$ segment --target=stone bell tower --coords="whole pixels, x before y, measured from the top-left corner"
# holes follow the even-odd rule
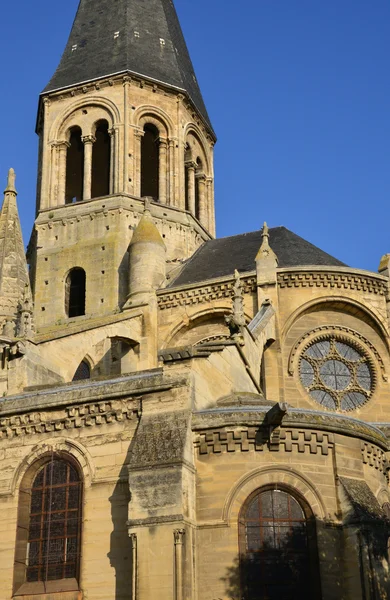
[[[143,214],[146,198],[150,215],[166,246],[167,271],[191,255],[202,243],[215,235],[213,176],[213,148],[215,139],[172,0],[117,0],[109,10],[104,0],[81,0],[68,42],[56,72],[41,95],[37,128],[40,139],[37,214],[29,254],[37,327],[42,330],[60,325],[74,316],[100,317],[122,309],[129,295],[129,247],[133,233]],[[69,307],[69,289],[71,285],[85,289],[85,300]]]

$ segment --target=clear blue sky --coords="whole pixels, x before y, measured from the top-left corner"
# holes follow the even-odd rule
[[[264,219],[271,226],[284,225],[353,267],[376,270],[382,253],[390,252],[390,81],[389,70],[390,48],[390,0],[218,0],[176,0],[176,5],[201,87],[218,139],[215,164],[218,236],[225,236],[261,228]],[[12,166],[17,170],[18,198],[25,241],[28,242],[34,216],[37,152],[37,138],[34,132],[38,96],[59,62],[79,0],[15,0],[1,3],[0,67],[2,74],[0,102],[3,119],[3,142],[0,147],[0,180],[5,183],[7,169]]]

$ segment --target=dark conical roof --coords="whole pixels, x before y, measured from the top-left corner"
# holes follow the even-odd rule
[[[198,84],[174,5],[172,0],[81,0],[65,50],[57,69],[44,92],[48,92],[123,72],[130,72],[175,87],[186,92],[212,131],[212,128]]]

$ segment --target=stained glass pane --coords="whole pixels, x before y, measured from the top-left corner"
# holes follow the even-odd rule
[[[357,381],[360,386],[364,389],[368,391],[371,391],[372,381],[370,370],[367,364],[363,363],[358,366],[357,371]]]
[[[314,370],[312,366],[309,362],[304,359],[302,359],[300,365],[301,380],[303,384],[306,388],[311,386],[314,381]]]
[[[251,512],[254,503],[261,507],[257,523],[251,520],[245,522],[246,551],[242,557],[241,570],[244,586],[242,597],[248,600],[291,600],[302,596],[301,591],[307,589],[309,572],[309,555],[306,520],[300,504],[289,494],[282,490],[273,489],[259,493],[252,501],[248,508]],[[244,518],[246,521],[248,514],[248,509]],[[268,515],[272,512],[272,518]]]
[[[313,358],[320,359],[324,358],[329,354],[330,350],[330,342],[326,340],[323,340],[323,341],[315,343],[306,350],[306,354],[309,356]]]
[[[349,392],[344,395],[341,402],[341,408],[344,410],[353,410],[364,404],[366,401],[366,397],[362,393],[353,391],[355,392]]]
[[[56,459],[48,463],[37,476],[32,487],[31,510],[36,512],[30,518],[27,581],[44,581],[76,576],[78,571],[80,539],[81,497],[81,491],[78,473],[74,467],[65,461]],[[41,487],[37,489],[37,479]]]
[[[327,408],[335,410],[334,409],[336,408],[336,404],[334,399],[333,398],[328,392],[321,390],[311,390],[310,394],[318,403]]]
[[[342,357],[343,357],[348,360],[353,361],[357,361],[361,359],[361,356],[355,349],[348,345],[344,343],[340,342],[335,342],[335,346],[337,351],[340,355]]]
[[[326,386],[334,390],[341,390],[347,388],[351,381],[351,372],[347,366],[343,362],[336,360],[327,360],[322,366],[320,370],[321,379]]]

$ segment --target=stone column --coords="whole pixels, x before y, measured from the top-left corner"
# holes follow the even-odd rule
[[[175,563],[174,567],[175,575],[175,600],[183,600],[183,540],[185,533],[185,529],[175,529],[174,532],[175,556]]]
[[[61,141],[57,143],[58,161],[58,183],[57,206],[65,204],[66,198],[66,172],[67,152],[70,147],[70,143],[66,141]]]
[[[109,187],[109,195],[115,193],[116,183],[116,177],[115,160],[116,154],[115,150],[116,138],[117,137],[115,134],[116,132],[114,128],[107,130],[110,137],[110,167],[109,182],[110,180]]]
[[[168,145],[169,143],[168,156],[169,171],[168,184],[168,201],[167,203],[173,206],[176,206],[175,195],[175,141],[172,139],[170,139]]]
[[[83,200],[87,200],[91,199],[92,189],[92,160],[93,144],[96,140],[95,136],[90,135],[81,137],[84,144],[84,172],[83,195]]]
[[[207,195],[208,211],[209,226],[208,227],[209,232],[215,237],[215,215],[214,208],[213,185],[213,180],[210,176],[206,180]]]
[[[186,167],[188,171],[188,208],[191,213],[195,216],[195,177],[196,163],[192,162],[187,162]]]
[[[161,137],[159,140],[159,201],[164,204],[168,203],[167,202],[167,175],[168,171],[167,164],[167,141]]]
[[[144,134],[143,130],[134,130],[134,162],[135,166],[134,179],[134,196],[141,196],[141,141]]]
[[[137,600],[138,573],[138,557],[137,538],[137,534],[134,533],[130,534],[132,550],[132,579],[131,596],[131,600]]]
[[[208,201],[206,191],[206,178],[203,173],[199,173],[196,177],[198,185],[199,195],[199,220],[203,226],[207,229],[209,228],[208,207]]]

